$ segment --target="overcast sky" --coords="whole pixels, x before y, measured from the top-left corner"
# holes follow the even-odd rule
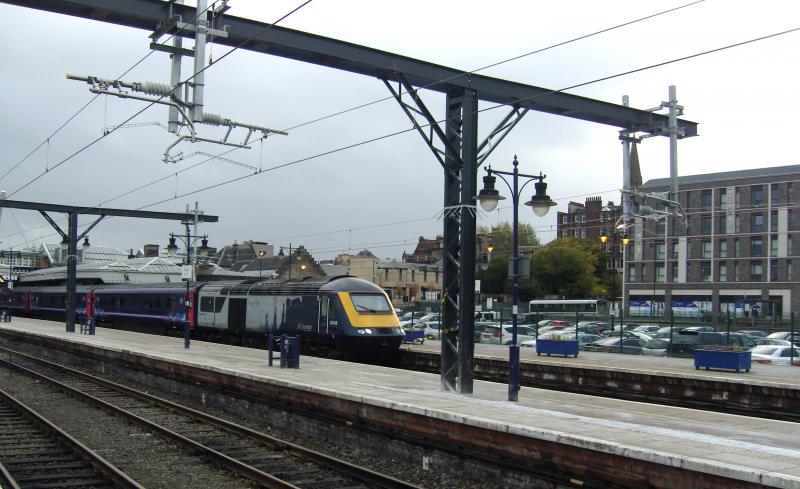
[[[418,236],[433,237],[442,232],[443,177],[440,167],[418,134],[410,132],[155,205],[146,210],[182,211],[188,203],[220,217],[219,223],[200,226],[214,247],[250,239],[286,246],[306,245],[318,260],[367,248],[383,259],[413,251]],[[793,33],[575,89],[571,93],[618,104],[627,93],[634,108],[652,108],[667,99],[669,85],[677,85],[678,102],[686,108],[683,118],[699,122],[699,137],[679,141],[678,162],[680,175],[797,164],[797,126],[800,32]],[[469,71],[690,2],[569,1],[553,2],[507,1],[408,0],[402,4],[369,0],[314,0],[279,25]],[[120,129],[29,185],[21,187],[145,106],[136,101],[101,96],[46,144],[0,182],[13,199],[75,205],[138,208],[250,173],[250,169],[215,160],[174,176],[177,172],[205,159],[196,155],[172,165],[160,160],[174,137],[156,125]],[[148,53],[149,32],[0,4],[0,47],[0,175],[8,171],[91,98],[87,84],[64,79],[66,73],[115,78]],[[482,74],[552,89],[561,88],[799,27],[800,2],[792,1],[707,0],[684,9],[484,70]],[[206,111],[244,122],[282,129],[388,96],[380,80],[239,49],[206,72]],[[597,195],[618,202],[622,179],[621,146],[613,127],[531,112],[495,150],[489,161],[496,169],[509,169],[516,153],[524,173],[546,173],[549,193],[559,204],[547,217],[537,219],[527,207],[520,210],[521,222],[531,223],[545,242],[555,238],[555,210],[565,211],[567,202]],[[266,169],[409,128],[409,122],[393,99],[304,127],[226,156],[239,162]],[[90,232],[91,243],[129,249],[148,243],[166,244],[169,232],[182,232],[179,223],[109,218]],[[39,214],[31,211],[4,211],[0,223],[0,248],[58,241]],[[229,14],[271,23],[300,4],[300,0],[231,0]],[[669,176],[668,139],[650,138],[639,149],[644,180]],[[154,53],[122,79],[130,81],[169,82],[169,59],[165,53]],[[166,122],[167,108],[155,105],[130,123]],[[478,137],[482,139],[506,110],[481,112]],[[217,154],[229,148],[214,145],[182,143],[178,149],[185,155],[201,152]],[[428,91],[422,96],[437,118],[444,114],[444,95]],[[478,220],[486,227],[512,218],[508,206]],[[231,48],[213,45],[209,53],[215,60]],[[164,176],[166,180],[119,198],[114,198]],[[201,127],[202,136],[219,134],[208,127]],[[189,76],[190,62],[184,61],[183,78]]]

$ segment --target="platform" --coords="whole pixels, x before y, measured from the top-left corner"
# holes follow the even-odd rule
[[[477,381],[471,397],[442,391],[438,375],[302,356],[300,369],[268,368],[265,351],[193,341],[190,350],[183,349],[183,339],[145,335],[98,327],[96,336],[65,332],[63,323],[16,318],[12,322],[0,324],[0,340],[6,342],[65,341],[64,349],[93,351],[107,359],[116,354],[135,366],[147,358],[158,370],[158,364],[169,364],[172,372],[180,370],[211,383],[211,373],[238,380],[243,387],[266,396],[285,394],[298,404],[309,403],[365,423],[397,423],[416,437],[429,437],[432,443],[448,440],[470,452],[492,451],[522,466],[572,471],[575,485],[582,485],[584,480],[630,487],[730,488],[759,486],[800,488],[800,424],[723,414],[523,387],[517,403],[508,402],[506,385]]]

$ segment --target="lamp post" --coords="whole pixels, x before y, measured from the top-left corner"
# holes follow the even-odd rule
[[[623,234],[621,239],[616,231],[611,233],[611,241],[612,249],[611,247],[612,277],[612,286],[610,295],[611,301],[611,310],[614,311],[616,304],[616,281],[618,272],[617,261],[617,256],[620,240],[623,245],[627,245],[629,241],[629,238],[627,234]],[[602,244],[606,243],[609,237],[604,228],[601,232],[599,239]]]
[[[517,401],[520,387],[519,356],[519,348],[517,344],[518,314],[518,279],[519,275],[518,262],[518,209],[520,193],[529,182],[535,181],[535,193],[525,205],[531,206],[537,216],[542,217],[547,214],[549,208],[556,205],[546,193],[547,185],[543,180],[547,177],[541,174],[537,176],[518,173],[518,157],[515,154],[513,164],[513,172],[508,172],[493,170],[490,165],[486,170],[488,175],[483,178],[484,186],[476,198],[485,212],[491,212],[497,207],[499,200],[505,200],[494,187],[497,178],[492,175],[499,175],[511,192],[513,212],[513,258],[512,281],[512,342],[509,348],[509,388],[508,400]],[[519,177],[529,179],[519,188],[518,183]],[[512,184],[510,184],[502,175],[512,176]]]
[[[185,264],[190,267],[192,266],[191,248],[198,240],[202,240],[201,245],[197,250],[198,255],[203,256],[207,256],[209,251],[207,235],[190,235],[190,221],[186,221],[182,223],[186,226],[186,231],[185,236],[170,233],[169,243],[167,248],[168,255],[172,257],[176,256],[178,248],[175,240],[180,240],[186,245],[186,257]],[[190,282],[194,276],[193,269],[191,268],[190,276],[186,278],[186,292],[184,305],[186,317],[184,323],[184,349],[190,349],[190,339],[189,318],[192,301],[190,291]]]

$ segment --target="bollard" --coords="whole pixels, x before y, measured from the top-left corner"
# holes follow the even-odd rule
[[[289,337],[288,348],[288,353],[287,366],[290,368],[294,368],[299,369],[300,357],[300,336]]]

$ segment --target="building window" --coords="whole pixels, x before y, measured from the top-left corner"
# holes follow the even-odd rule
[[[726,190],[726,188],[720,188],[719,191],[719,200],[720,206],[725,206],[728,202]]]
[[[719,252],[718,256],[721,258],[727,258],[728,254],[728,251],[727,240],[720,240],[719,243]]]
[[[735,198],[734,196],[735,207],[738,209],[740,206],[740,200],[741,200],[740,196],[741,194],[740,189],[741,188],[737,187],[735,189]]]
[[[655,231],[656,235],[660,236],[664,236],[666,228],[666,225],[665,220],[659,220],[655,222]]]
[[[582,238],[586,238],[586,229],[581,229],[581,236]]]
[[[754,185],[750,187],[751,193],[751,206],[762,206],[764,203],[764,190],[762,185]]]
[[[778,238],[775,234],[770,237],[770,256],[773,257],[777,256],[778,252]]]
[[[792,235],[787,235],[787,256],[794,256]]]
[[[581,222],[584,223],[586,222],[586,216],[585,214],[581,214]]]
[[[752,214],[751,219],[751,232],[764,232],[764,217],[763,213],[755,213],[757,214]]]
[[[710,215],[708,216],[702,216],[701,219],[701,234],[708,235],[712,234],[712,219]]]
[[[770,214],[770,231],[773,232],[777,232],[778,230],[778,214],[777,210],[773,210]]]
[[[678,281],[678,267],[677,263],[672,263],[671,266],[671,281],[674,283]]]
[[[720,214],[719,219],[719,233],[722,234],[726,234],[727,232],[727,220],[725,216]]]
[[[737,261],[738,262],[734,262],[734,280],[738,282],[739,281],[741,280],[740,265],[741,264]]]
[[[788,204],[794,203],[795,199],[794,188],[793,182],[788,182],[787,185],[787,200],[786,200]]]
[[[792,231],[795,227],[793,223],[792,215],[793,215],[792,209],[787,209],[787,230]]]
[[[658,260],[663,260],[665,257],[665,251],[666,247],[665,243],[658,243],[655,247],[655,256],[654,258]]]
[[[707,261],[703,261],[701,264],[701,280],[704,282],[711,282],[711,262]]]
[[[771,186],[770,195],[770,199],[772,206],[776,205],[780,203],[780,185],[777,183],[772,183]]]
[[[763,239],[760,237],[752,237],[751,240],[751,257],[759,257],[763,256]]]
[[[672,259],[678,259],[679,254],[678,243],[671,243],[671,253]]]
[[[763,263],[760,261],[752,261],[750,264],[750,281],[759,281],[763,280]]]
[[[636,280],[636,269],[635,265],[630,265],[629,269],[628,270],[628,281],[631,282],[635,282]]]
[[[665,265],[662,263],[658,263],[660,264],[655,264],[655,279],[656,281],[661,283],[665,282],[666,277],[665,272]]]
[[[707,240],[702,242],[702,248],[701,246],[702,254],[702,258],[711,258],[712,256],[712,242],[709,240]]]
[[[734,256],[738,258],[739,257],[741,256],[741,252],[740,239],[738,238],[736,238],[734,242],[735,244]]]
[[[712,191],[711,189],[701,190],[701,197],[702,207],[707,209],[712,207]]]
[[[411,282],[415,282],[415,271],[413,268],[411,271]]]
[[[563,215],[562,218],[562,222],[563,224],[567,224],[568,222],[568,215]]]
[[[718,267],[719,271],[719,281],[722,282],[727,281],[727,264],[723,262],[724,263],[719,263]]]
[[[778,281],[778,263],[777,259],[774,259],[770,260],[770,281]]]
[[[734,232],[737,234],[741,233],[741,220],[739,215],[737,214],[734,219]]]
[[[787,276],[787,281],[794,281],[793,265],[792,260],[787,260],[786,264]]]

